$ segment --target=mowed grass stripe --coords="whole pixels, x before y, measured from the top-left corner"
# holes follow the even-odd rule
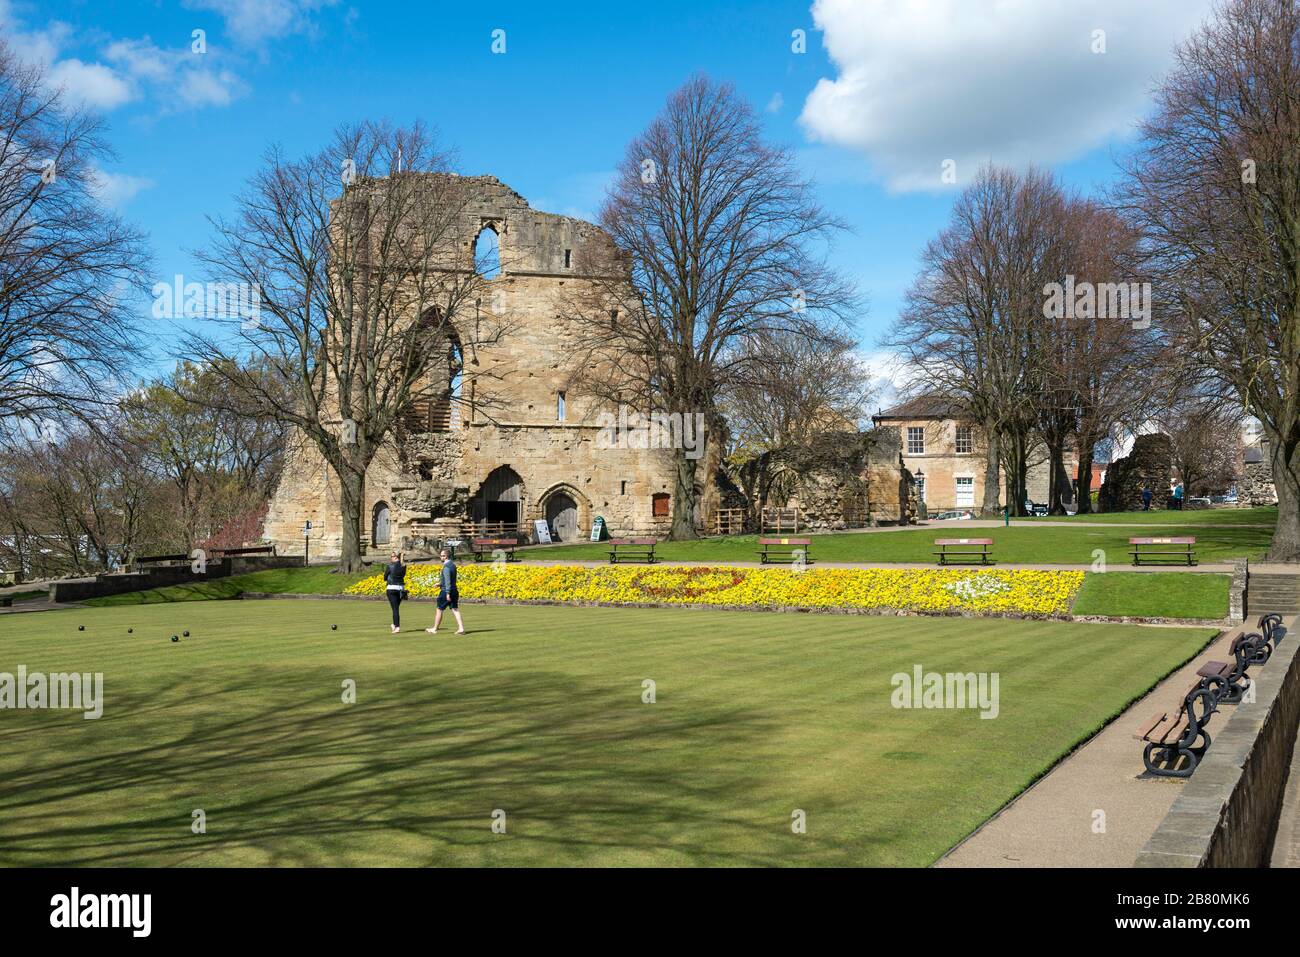
[[[431,605],[406,605],[407,635],[389,638],[384,603],[252,601],[120,607],[14,616],[0,622],[0,669],[105,671],[105,717],[96,723],[68,713],[0,711],[0,864],[322,865],[928,864],[977,826],[1059,757],[1210,639],[1210,631],[964,619],[879,618],[662,610],[491,606],[467,607],[472,636],[425,636]],[[899,710],[890,706],[890,676],[918,664],[928,671],[997,671],[1001,677],[1001,715],[985,721],[973,710]],[[808,814],[808,834],[792,834],[789,815],[798,807]],[[208,834],[190,834],[190,812],[207,811]],[[508,834],[491,833],[491,812],[506,810]],[[339,701],[345,677],[357,682],[357,704]],[[642,680],[657,682],[657,704],[642,704]],[[193,636],[173,645],[167,637],[187,628]]]

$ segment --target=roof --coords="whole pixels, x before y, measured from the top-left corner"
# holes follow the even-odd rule
[[[945,419],[965,417],[958,404],[942,396],[934,394],[925,394],[903,402],[891,408],[877,413],[873,418],[877,420],[884,419],[915,419],[922,418]]]

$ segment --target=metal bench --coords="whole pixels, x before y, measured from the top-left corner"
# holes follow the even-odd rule
[[[1282,616],[1277,613],[1266,613],[1258,618],[1257,627],[1265,642],[1268,646],[1270,656],[1272,651],[1278,644],[1288,630],[1281,627]]]
[[[1156,776],[1190,777],[1211,743],[1211,738],[1204,728],[1210,717],[1217,709],[1218,700],[1213,692],[1199,679],[1184,695],[1176,712],[1172,714],[1165,712],[1155,715],[1141,726],[1133,737],[1146,743],[1143,750],[1144,765],[1149,772]]]
[[[621,560],[640,560],[649,563],[655,563],[655,547],[658,541],[653,538],[631,538],[627,539],[612,539],[608,542],[611,565]]]
[[[942,566],[953,563],[967,563],[990,564],[991,558],[989,551],[994,542],[990,538],[962,538],[960,539],[939,539],[934,541],[936,548],[935,553],[938,557],[938,564]]]
[[[811,563],[810,553],[811,539],[805,538],[760,538],[757,543],[762,546],[759,552],[761,564],[766,564],[774,560],[793,563],[801,560],[806,563]]]
[[[518,545],[517,538],[481,538],[472,540],[472,553],[476,562],[480,562],[487,558],[495,559],[497,550],[504,551],[506,561],[518,560],[515,551]]]
[[[1134,566],[1140,566],[1145,559],[1148,564],[1184,564],[1191,566],[1196,564],[1193,548],[1196,542],[1196,537],[1174,537],[1154,538],[1136,537],[1129,539]],[[1176,549],[1168,546],[1182,546]]]
[[[1215,693],[1218,703],[1238,704],[1249,686],[1248,669],[1253,664],[1262,664],[1267,658],[1259,659],[1260,648],[1265,647],[1263,636],[1257,633],[1243,633],[1235,638],[1230,648],[1233,662],[1208,661],[1197,672],[1204,686]]]

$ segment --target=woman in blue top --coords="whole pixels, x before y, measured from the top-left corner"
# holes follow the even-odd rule
[[[400,620],[399,607],[405,593],[404,582],[406,567],[402,562],[400,553],[395,552],[390,555],[391,561],[384,569],[384,580],[386,584],[386,593],[392,612],[391,634],[396,634],[400,633]]]

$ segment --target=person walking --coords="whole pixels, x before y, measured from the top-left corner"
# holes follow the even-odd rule
[[[448,549],[444,548],[439,552],[443,562],[440,574],[440,589],[437,601],[434,626],[425,630],[431,634],[437,634],[445,610],[450,608],[458,624],[457,634],[465,634],[463,620],[458,607],[457,569]]]
[[[1153,494],[1151,490],[1148,486],[1143,486],[1141,493],[1141,497],[1143,504],[1143,511],[1150,511]]]
[[[406,569],[399,552],[393,552],[390,557],[390,562],[384,569],[384,580],[386,584],[386,593],[392,612],[391,634],[397,635],[400,631],[400,605],[405,595],[404,581]]]

